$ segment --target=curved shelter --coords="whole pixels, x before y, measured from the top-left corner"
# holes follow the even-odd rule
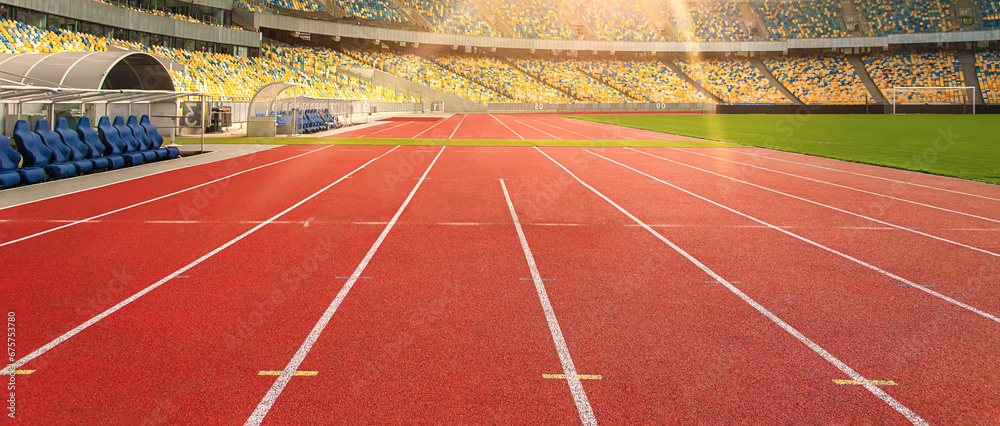
[[[17,84],[65,88],[108,90],[151,90],[174,91],[173,82],[166,68],[156,57],[142,52],[118,51],[116,52],[65,52],[46,54],[0,54],[0,79],[6,80],[6,84]]]

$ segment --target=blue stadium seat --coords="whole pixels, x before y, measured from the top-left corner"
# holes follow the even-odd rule
[[[92,165],[94,170],[102,169],[106,169],[109,164],[108,158],[98,157],[88,158],[90,150],[88,146],[81,141],[77,133],[69,128],[67,118],[59,118],[54,129],[55,133],[59,135],[63,142],[71,151],[71,155],[70,159],[73,161],[89,161]]]
[[[76,167],[72,164],[53,164],[54,152],[43,143],[40,136],[30,130],[28,123],[24,120],[19,120],[15,123],[13,134],[18,149],[24,157],[24,165],[28,167],[38,167],[43,169],[46,174],[56,179],[70,177],[76,174]],[[22,178],[26,176],[21,174]]]
[[[21,160],[21,156],[11,147],[9,139],[7,137],[0,135],[0,188],[8,188],[16,185],[21,182],[21,177],[17,171],[19,164]],[[42,175],[44,179],[44,171]]]
[[[134,152],[142,156],[145,162],[150,162],[157,159],[155,152],[143,150],[140,141],[136,139],[130,128],[125,123],[125,119],[121,116],[116,116],[113,123],[113,127],[118,131],[120,139],[128,146],[125,152],[130,153]]]
[[[161,149],[164,140],[157,130],[157,128],[152,124],[148,115],[142,115],[139,121],[139,125],[145,130],[147,134],[153,142],[153,149]],[[168,158],[174,158],[179,157],[180,153],[179,148],[171,146],[165,148],[168,152]]]
[[[151,151],[156,155],[155,159],[160,160],[168,158],[168,154],[167,150],[162,148],[156,149],[153,148],[154,142],[148,135],[145,129],[139,125],[137,118],[132,114],[127,120],[126,125],[132,132],[135,138],[140,142],[141,148],[141,152]]]
[[[35,133],[39,135],[43,143],[53,151],[53,162],[56,164],[72,164],[76,169],[76,173],[82,174],[91,171],[95,165],[92,162],[84,160],[74,160],[72,156],[73,150],[65,144],[59,134],[53,131],[46,119],[39,119],[35,125]]]
[[[98,133],[101,141],[107,148],[106,154],[111,155],[121,155],[125,160],[125,166],[133,166],[143,164],[144,158],[141,154],[135,153],[122,139],[117,129],[111,125],[109,118],[104,116],[99,119],[98,126]]]
[[[76,131],[79,138],[88,148],[88,157],[92,159],[103,158],[109,161],[107,168],[109,170],[119,169],[125,166],[125,160],[120,154],[120,149],[117,154],[110,154],[108,147],[103,144],[97,131],[91,127],[89,117],[81,117],[78,123]]]

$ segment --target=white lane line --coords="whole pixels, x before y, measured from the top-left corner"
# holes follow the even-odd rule
[[[722,150],[740,153],[746,155],[794,164],[812,167],[859,176],[888,181],[896,183],[909,185],[968,196],[996,201],[1000,201],[1000,199],[987,196],[942,188],[910,182],[856,172],[801,162],[746,152],[746,150],[733,149],[729,148],[716,148]],[[905,170],[899,170],[904,172],[919,173]]]
[[[346,282],[336,296],[272,386],[246,421],[244,425],[259,425],[264,419],[273,405],[308,354],[331,319],[355,283],[360,277],[380,246],[424,181],[429,172],[443,152],[446,147],[442,147],[395,214],[388,223],[370,249]]]
[[[73,194],[118,184],[134,180],[141,179],[165,173],[180,170],[236,159],[248,155],[262,152],[279,147],[276,146],[229,158],[181,167],[174,169],[164,170],[152,173],[146,175],[133,177],[95,186],[41,198],[4,207],[0,207],[0,211],[24,205]],[[221,151],[212,151],[198,154],[199,158],[221,153]],[[107,170],[101,173],[102,175],[106,173],[114,173],[120,170],[128,170],[128,168],[121,168],[114,170]],[[36,183],[33,187],[38,187]]]
[[[535,262],[506,186],[504,179],[499,179],[500,183],[528,265],[536,291],[540,300],[565,376],[576,405],[581,421],[584,425],[597,425],[596,419],[573,362],[567,345],[546,291],[543,280]]]
[[[453,226],[470,226],[489,225],[493,225],[488,223],[470,222],[449,222],[447,223],[436,223],[436,225]]]
[[[580,183],[638,224],[658,239],[669,246],[711,277],[723,285],[741,299],[823,358],[851,378],[862,384],[866,389],[905,417],[912,423],[916,425],[927,425],[928,423],[915,413],[840,360],[749,296],[687,252],[649,226],[645,226],[642,221],[593,187],[582,180],[539,148],[535,148]]]
[[[356,138],[360,138],[372,136],[379,133],[397,128],[408,124],[412,124],[414,122],[412,121],[408,121],[401,124],[384,129],[377,131],[367,135],[361,135],[356,137]]]
[[[446,120],[447,119],[442,119],[430,127],[410,138],[414,139],[418,137],[424,133],[432,129],[445,122]]]
[[[548,136],[557,140],[562,140],[562,138],[557,137],[547,132],[541,130],[526,123],[520,121],[515,118],[514,120],[518,123],[520,124],[528,127],[539,132],[543,133]]]
[[[120,208],[70,223],[16,239],[0,243],[0,247],[6,246],[53,232],[116,213],[167,198],[182,193],[186,192],[252,171],[287,161],[327,149],[335,145],[329,145],[318,149],[313,150],[284,159],[258,166],[206,182],[184,189]]]
[[[706,157],[763,170],[814,182],[824,184],[868,194],[929,208],[992,222],[1000,223],[1000,220],[936,206],[901,198],[848,186],[785,172],[751,164],[736,161],[678,148],[670,148],[675,150]]]
[[[163,284],[180,275],[243,239],[275,220],[288,213],[342,181],[347,177],[359,171],[379,159],[400,147],[397,146],[370,160],[346,175],[296,203],[265,221],[170,274],[162,279],[136,293],[57,338],[3,369],[0,375],[7,375],[12,371],[43,354],[49,350],[124,307],[146,294],[154,290]]]
[[[1000,323],[1000,318],[930,289],[925,286],[919,285],[909,280],[829,247],[757,218],[731,208],[643,172],[624,164],[592,152],[586,149],[587,152],[640,174],[649,178],[695,197],[770,228],[826,251],[837,255],[905,284],[912,286],[941,299],[974,313],[996,322]]]
[[[581,224],[575,223],[526,223],[526,225],[541,226],[561,226],[572,227],[581,226]]]
[[[894,224],[867,216],[794,195],[753,183],[714,172],[684,163],[631,148],[627,149],[666,161],[704,172],[710,174],[764,190],[819,206],[887,226],[916,234],[943,242],[972,250],[996,257],[1000,257],[1000,254],[945,238],[926,233],[919,230]]]
[[[602,133],[601,138],[605,136],[616,136],[626,140],[637,140],[623,135],[621,131],[615,132],[614,133],[610,127],[620,127],[618,126],[606,125],[593,122],[586,120],[574,120],[574,124],[580,124],[591,127],[593,129]],[[533,119],[537,122],[554,127],[559,128],[540,119]],[[549,121],[555,120],[553,118],[545,117]],[[586,136],[577,133],[578,135],[586,137]],[[589,138],[595,140],[599,138]],[[623,129],[629,129],[628,127]]]
[[[521,139],[524,140],[525,138],[516,132],[492,114],[488,114],[489,116],[493,118],[517,136]]]
[[[457,132],[457,131],[460,127],[464,121],[468,114],[464,114],[460,120],[460,121],[449,137],[448,140],[452,139]]]
[[[531,118],[531,120],[537,123],[541,124],[561,130],[566,132],[575,134],[589,140],[596,140],[596,138],[587,136],[576,132],[559,127],[539,120]]]

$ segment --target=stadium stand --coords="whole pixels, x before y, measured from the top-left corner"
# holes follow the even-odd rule
[[[94,0],[94,1],[105,4],[119,7],[138,12],[194,23],[216,26],[224,28],[239,30],[246,30],[246,29],[236,26],[225,25],[215,22],[200,20],[190,16],[157,9],[144,9],[120,3],[103,0]]]
[[[638,2],[608,2],[597,0],[579,0],[573,6],[575,13],[582,17],[594,32],[597,39],[613,41],[655,41],[661,38],[653,31],[647,18],[646,13]]]
[[[975,0],[975,4],[980,8],[982,14],[983,22],[980,28],[986,30],[1000,29],[1000,2],[993,0]]]
[[[983,94],[984,101],[989,104],[1000,104],[1000,51],[994,50],[977,52],[976,57],[976,65],[978,76]]]
[[[275,10],[265,6],[260,5],[255,2],[245,0],[241,0],[237,3],[238,6],[246,9],[252,12],[261,13],[275,13]]]
[[[567,95],[530,77],[503,60],[481,55],[461,54],[434,56],[433,60],[444,68],[473,80],[484,86],[499,92],[512,100],[519,102],[544,103],[567,103],[573,101]]]
[[[457,75],[428,60],[412,54],[398,53],[385,50],[363,49],[345,51],[345,53],[374,68],[432,88],[484,104],[492,102],[506,102],[510,100],[499,93],[463,77]]]
[[[495,37],[501,35],[498,31],[479,18],[475,4],[464,0],[415,0],[413,3],[418,12],[430,21],[434,32],[450,34],[459,34],[479,36],[491,36]]]
[[[664,64],[657,61],[592,60],[583,63],[581,68],[605,84],[626,94],[632,98],[643,102],[666,103],[693,103],[710,102],[712,101],[697,89],[679,77]]]
[[[106,51],[108,44],[106,39],[87,34],[63,31],[55,32],[43,30],[23,23],[4,19],[0,21],[0,53],[54,53],[66,51]]]
[[[773,39],[781,39],[839,37],[845,37],[851,35],[842,29],[838,16],[844,14],[839,2],[824,0],[756,0],[750,3],[752,8],[756,11],[761,20],[771,33]]]
[[[829,55],[813,56],[786,56],[765,58],[764,62],[778,80],[797,97],[807,104],[866,104],[869,100],[867,89],[853,68],[844,57]]]
[[[747,41],[753,38],[740,27],[741,13],[736,3],[731,1],[717,0],[693,1],[684,3],[684,11],[676,13],[672,5],[672,0],[661,0],[660,7],[661,12],[670,19],[677,30],[681,40],[690,41]]]
[[[778,90],[774,88],[762,73],[746,59],[714,59],[698,60],[680,59],[675,62],[681,70],[725,102],[736,104],[769,104],[788,103],[787,99]]]
[[[960,64],[955,54],[950,52],[921,52],[919,53],[889,53],[868,55],[864,57],[865,66],[874,81],[886,97],[891,102],[891,88],[896,87],[932,87],[965,86]],[[935,103],[962,102],[960,93],[953,91],[929,92],[925,91],[901,94],[897,102],[914,103]]]
[[[878,36],[891,34],[912,33],[942,32],[955,29],[950,13],[953,3],[949,0],[855,0],[859,9],[865,16],[871,27],[872,34]]]
[[[407,22],[402,12],[395,8],[390,0],[337,0],[337,4],[350,16],[369,20],[399,23]]]
[[[305,12],[321,12],[325,10],[319,3],[313,0],[264,0],[270,5],[286,9],[295,10]]]
[[[581,72],[578,68],[578,61],[569,60],[530,59],[521,58],[512,60],[516,66],[530,76],[560,90],[581,101],[610,103],[629,102],[634,102],[621,93],[605,85]]]
[[[512,29],[517,37],[528,38],[555,39],[574,39],[574,31],[558,14],[553,4],[540,0],[484,0],[490,10]]]

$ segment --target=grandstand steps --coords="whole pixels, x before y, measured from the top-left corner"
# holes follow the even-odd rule
[[[876,104],[885,105],[887,102],[885,97],[875,82],[874,82],[866,68],[863,60],[861,56],[857,54],[850,54],[845,57],[853,67],[858,77],[862,80],[870,95],[875,101]]]
[[[587,39],[595,39],[596,34],[582,17],[578,14],[563,0],[555,0],[554,2],[556,7],[559,11],[559,14],[563,19],[575,32],[577,36],[583,36]]]
[[[490,91],[495,93],[505,98],[511,98],[509,95],[493,87],[489,83],[484,81],[479,77],[470,75],[464,71],[455,69],[440,61],[436,58],[430,58],[431,62],[443,69],[447,71],[460,76],[476,83]]]
[[[622,95],[624,98],[640,102],[649,102],[649,99],[639,99],[620,89],[615,85],[612,84],[608,81],[595,74],[591,73],[587,71],[582,68],[578,68],[578,71],[585,76],[590,78],[609,88]]]
[[[841,8],[843,11],[843,16],[840,16],[845,29],[850,28],[852,24],[858,24],[854,32],[858,34],[868,33],[870,30],[870,26],[865,17],[859,14],[853,0],[841,1]]]
[[[662,59],[659,61],[669,68],[673,73],[711,99],[717,103],[725,103],[722,99],[708,90],[698,82],[694,80],[684,72],[670,59]]]
[[[975,105],[985,105],[980,82],[977,73],[975,52],[969,51],[962,51],[955,54],[960,64],[962,73],[964,78],[964,84],[967,86],[975,87]]]
[[[679,40],[679,35],[673,24],[661,13],[657,4],[652,0],[642,0],[642,6],[648,16],[648,19],[652,30],[663,37],[667,40]]]
[[[759,57],[749,57],[749,62],[755,66],[760,72],[770,83],[770,84],[795,105],[804,105],[804,103],[782,84],[773,74],[770,70]]]
[[[486,5],[483,0],[470,0],[475,6],[479,15],[482,17],[484,22],[505,37],[516,37],[514,30]]]
[[[443,111],[451,113],[456,112],[466,113],[473,112],[486,112],[487,106],[474,101],[449,93],[441,91],[419,83],[375,69],[365,68],[365,69],[342,67],[342,71],[366,81],[372,81],[381,86],[394,87],[398,91],[417,96],[422,103],[443,102]]]
[[[770,40],[771,36],[770,30],[768,28],[760,18],[758,14],[753,10],[748,1],[742,1],[738,3],[741,14],[741,19],[740,26],[749,34],[754,35],[754,40]]]
[[[404,2],[400,0],[391,0],[393,6],[405,16],[408,22],[412,23],[418,26],[429,30],[433,26],[431,22],[414,8],[408,5]]]
[[[241,13],[237,13],[238,10],[244,10],[238,8],[233,10],[233,13],[231,13],[231,19],[233,24],[247,29],[253,31],[259,31],[259,28],[250,23],[250,21],[243,16],[241,16]]]
[[[333,17],[337,19],[342,19],[348,16],[345,10],[343,9],[337,4],[329,0],[316,0],[324,9],[326,13]]]

